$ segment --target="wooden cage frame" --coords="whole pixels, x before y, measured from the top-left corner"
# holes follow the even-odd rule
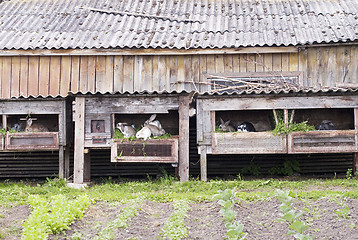
[[[5,135],[1,134],[0,139],[0,150],[3,151],[15,152],[42,151],[59,151],[59,177],[68,178],[70,175],[69,171],[70,159],[70,151],[69,147],[71,142],[72,134],[72,115],[71,100],[64,98],[30,98],[26,99],[9,99],[0,101],[0,113],[2,120],[3,128],[7,128],[8,117],[11,116],[48,115],[56,115],[58,120],[58,132],[16,132],[18,133],[7,132]]]
[[[179,163],[179,176],[181,181],[187,181],[189,178],[189,104],[193,95],[192,93],[172,94],[127,94],[87,95],[75,96],[75,112],[74,116],[75,122],[74,183],[81,184],[90,181],[90,153],[91,149],[112,149],[111,158],[113,162],[156,162]],[[117,149],[118,141],[113,139],[114,119],[114,114],[163,114],[168,113],[171,109],[179,112],[179,137],[170,142],[173,148],[173,153],[171,157],[163,160],[159,158],[139,157],[131,158],[126,161],[118,157]],[[90,132],[92,120],[100,121],[105,120],[98,124],[100,131]],[[154,140],[148,140],[150,144],[154,144],[160,141]],[[167,142],[161,139],[163,143]]]
[[[343,95],[341,94],[312,94],[292,95],[288,94],[284,95],[249,95],[251,96],[237,94],[227,95],[203,95],[198,96],[197,103],[197,141],[201,164],[201,179],[207,181],[207,154],[294,154],[317,153],[340,153],[347,152],[358,153],[358,96],[350,94]],[[288,114],[289,110],[302,109],[323,109],[321,108],[344,109],[353,109],[354,115],[354,130],[334,130],[324,131],[294,132],[287,135],[274,136],[271,132],[221,133],[215,132],[215,111],[252,110],[273,110],[275,116],[275,110],[280,109],[284,111],[284,119],[286,124],[293,120],[288,118]],[[355,154],[354,161],[354,168],[358,170],[358,154]],[[247,148],[250,142],[255,143],[251,148]],[[305,138],[308,140],[300,140]]]

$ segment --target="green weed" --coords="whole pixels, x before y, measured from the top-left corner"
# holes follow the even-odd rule
[[[272,175],[280,175],[291,176],[296,172],[300,172],[299,162],[297,160],[293,159],[286,159],[282,165],[279,165],[274,167],[269,170],[269,173]]]
[[[347,219],[350,219],[349,213],[349,209],[350,210],[348,206],[346,205],[344,208],[340,209],[334,210],[335,214],[336,214],[340,217]]]
[[[76,219],[82,218],[84,212],[88,207],[90,203],[89,198],[85,195],[80,196],[74,200],[70,200],[63,195],[58,195],[52,196],[49,201],[37,195],[32,195],[28,197],[28,202],[33,210],[31,214],[28,218],[23,225],[23,233],[21,239],[47,239],[49,234],[56,234],[66,229],[69,229],[69,225]]]
[[[247,166],[241,169],[241,174],[250,174],[254,176],[259,176],[261,174],[260,170],[260,166],[256,165],[253,161],[251,161],[249,166]]]
[[[288,220],[290,230],[287,235],[293,235],[296,239],[303,240],[313,240],[313,237],[304,234],[304,231],[308,228],[308,224],[305,222],[300,220],[303,214],[303,212],[295,210],[293,206],[293,201],[292,203],[293,198],[290,195],[291,191],[283,191],[278,189],[277,191],[277,195],[278,199],[283,203],[280,206],[280,208],[283,213],[280,220],[284,222]]]
[[[174,211],[164,224],[164,225],[160,232],[160,236],[165,239],[176,240],[182,239],[188,237],[188,228],[185,224],[185,217],[187,217],[187,213],[190,208],[188,202],[186,201],[180,200],[182,201],[174,201],[173,203]]]
[[[98,234],[94,239],[95,240],[109,240],[114,239],[116,238],[115,231],[119,228],[127,228],[128,226],[128,221],[130,221],[133,217],[137,215],[137,210],[139,209],[140,205],[140,203],[144,200],[141,198],[136,198],[138,199],[133,199],[128,202],[128,206],[122,209],[121,211],[122,213],[114,220],[109,222]]]
[[[226,234],[230,240],[242,240],[246,239],[247,233],[243,233],[244,225],[238,220],[235,221],[237,213],[233,210],[233,209],[235,202],[236,192],[233,190],[227,189],[223,191],[219,190],[218,193],[213,196],[213,200],[218,200],[218,203],[221,207],[220,213],[222,214],[227,230]]]

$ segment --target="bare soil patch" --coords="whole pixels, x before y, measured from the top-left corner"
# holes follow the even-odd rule
[[[21,229],[22,231],[22,225],[23,223],[30,214],[31,210],[29,206],[23,205],[19,205],[21,206],[16,206],[8,208],[2,207],[0,207],[0,239],[8,240],[19,239],[20,239]]]
[[[304,216],[305,220],[311,224],[308,233],[316,239],[345,239],[349,240],[358,239],[358,200],[354,199],[340,199],[336,200],[322,199],[317,201],[296,201],[294,206],[298,209],[307,211]],[[238,218],[244,225],[244,231],[248,233],[247,239],[260,240],[293,239],[293,236],[285,236],[289,229],[287,223],[279,221],[280,215],[280,202],[276,199],[270,199],[266,201],[246,202],[242,201],[235,205],[235,209],[238,214]],[[172,203],[160,203],[146,200],[141,205],[137,215],[128,224],[128,228],[124,229],[119,228],[116,232],[116,239],[160,239],[160,230],[173,211]],[[225,235],[226,229],[220,213],[220,206],[215,202],[203,202],[199,203],[190,203],[191,208],[186,219],[186,224],[189,229],[189,235],[187,239],[209,239],[216,240],[225,239]],[[82,234],[82,239],[91,239],[111,221],[115,219],[121,213],[121,209],[127,205],[116,205],[103,202],[98,202],[91,205],[83,218],[71,225],[71,229],[59,235],[52,235],[49,239],[70,239],[73,234],[77,232]],[[0,207],[0,232],[2,237],[7,240],[20,239],[22,225],[24,221],[29,215],[31,211],[29,207],[24,205],[11,208]],[[349,206],[349,219],[338,216],[335,211],[346,207]]]
[[[306,209],[305,220],[311,224],[308,233],[316,239],[358,239],[358,200],[352,199],[333,201],[326,199],[320,199],[322,200],[305,202],[297,201],[294,206],[299,210]],[[244,231],[248,233],[247,239],[262,240],[293,239],[293,236],[286,236],[289,229],[287,223],[279,221],[280,215],[280,202],[276,199],[272,199],[267,201],[247,202],[240,202],[234,207],[238,214],[238,219],[245,225]],[[142,204],[137,216],[133,218],[127,229],[118,229],[116,233],[117,239],[160,239],[159,233],[165,222],[172,212],[173,208],[171,203],[159,203],[145,200]],[[201,203],[192,203],[186,222],[189,229],[189,237],[186,239],[210,239],[214,240],[225,239],[225,227],[219,212],[220,208],[216,202],[203,202]],[[59,236],[52,236],[51,239],[69,239],[75,231],[79,232],[83,234],[83,239],[90,239],[111,220],[113,220],[123,206],[118,206],[112,207],[107,204],[99,203],[92,206],[81,221],[78,221],[71,226],[72,229]],[[345,207],[349,206],[349,219],[339,217],[334,211]]]

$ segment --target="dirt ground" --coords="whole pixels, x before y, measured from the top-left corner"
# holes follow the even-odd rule
[[[322,199],[318,201],[299,202],[295,203],[295,207],[306,212],[304,217],[310,224],[308,233],[316,239],[338,239],[351,240],[358,239],[358,200],[348,199],[344,200],[340,199],[335,201],[326,199]],[[280,215],[280,203],[277,199],[272,199],[267,201],[249,202],[240,202],[234,207],[238,214],[238,218],[244,225],[244,232],[248,232],[247,239],[260,239],[264,240],[289,239],[295,239],[291,236],[285,236],[288,231],[288,224],[279,221]],[[173,211],[172,203],[160,203],[149,201],[144,201],[141,205],[138,215],[129,222],[129,227],[125,229],[118,229],[116,233],[117,239],[160,239],[158,236],[164,223]],[[201,203],[190,203],[191,208],[186,219],[186,224],[189,228],[189,237],[186,239],[210,239],[214,240],[225,239],[225,227],[219,212],[220,208],[216,202],[203,202]],[[110,221],[116,218],[123,206],[119,205],[112,205],[107,203],[99,202],[90,206],[83,219],[74,223],[71,227],[71,229],[60,235],[54,236],[50,236],[50,239],[72,239],[73,234],[77,232],[82,234],[82,239],[91,239]],[[0,208],[0,229],[2,232],[3,239],[20,239],[21,225],[26,218],[30,213],[30,209],[26,206],[18,206],[13,208]],[[349,206],[349,220],[338,216],[334,211],[345,207]]]

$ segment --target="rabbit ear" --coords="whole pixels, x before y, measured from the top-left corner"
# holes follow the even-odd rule
[[[223,124],[226,126],[228,126],[230,122],[230,120],[227,121]]]
[[[156,119],[156,114],[155,114],[151,115],[151,116],[148,121],[150,122],[154,121],[155,117]]]
[[[221,125],[222,123],[224,126],[224,120],[223,122],[222,118],[220,118]]]

